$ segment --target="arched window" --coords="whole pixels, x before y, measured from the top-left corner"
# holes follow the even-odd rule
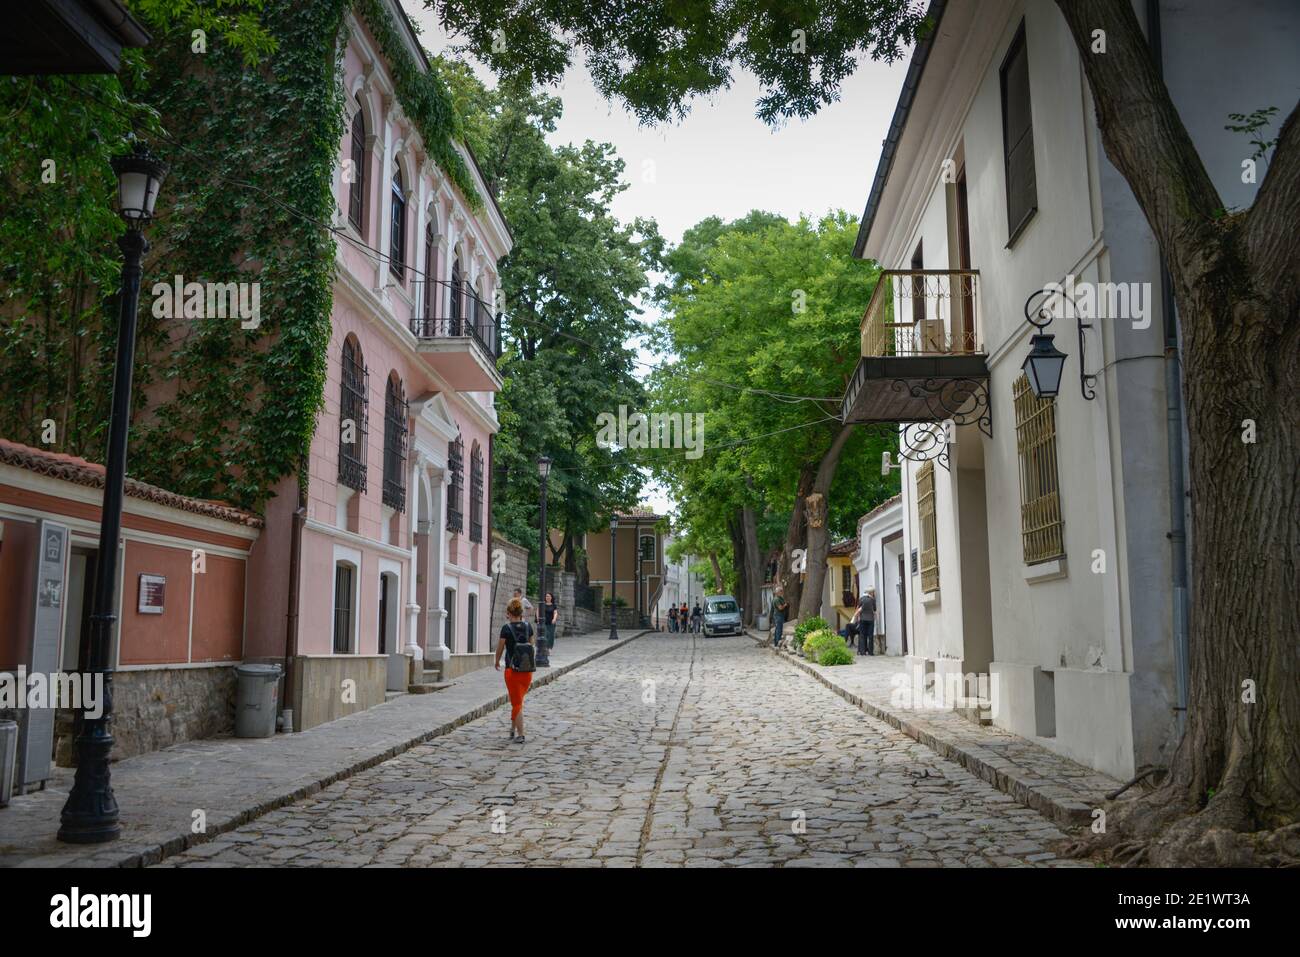
[[[366,135],[364,115],[358,97],[358,106],[351,125],[351,182],[349,188],[349,221],[365,239],[364,214],[365,178],[365,145]]]
[[[449,443],[448,460],[449,481],[447,511],[447,530],[459,534],[464,531],[463,514],[463,491],[464,485],[463,440],[458,436],[455,440]]]
[[[484,460],[480,446],[475,442],[472,448],[470,474],[470,538],[472,542],[482,542],[484,537],[483,511],[484,491]]]
[[[382,499],[384,504],[400,512],[404,511],[406,498],[405,469],[408,427],[408,406],[400,380],[394,372],[388,379],[385,397],[384,463]]]
[[[451,277],[451,299],[449,317],[449,327],[448,334],[458,336],[462,334],[461,323],[463,312],[463,281],[459,258],[457,257],[453,262]]]
[[[368,374],[364,366],[360,348],[354,337],[349,334],[343,345],[341,376],[339,456],[338,480],[342,484],[362,493],[366,490],[365,442],[368,424]]]
[[[391,184],[392,196],[390,270],[398,279],[403,279],[405,272],[405,244],[406,200],[400,164],[395,162]]]
[[[420,297],[420,305],[423,320],[430,320],[434,318],[435,291],[437,287],[435,281],[435,265],[436,253],[435,249],[436,233],[431,217],[425,229],[425,253],[423,269],[424,273],[421,282],[422,293]],[[433,330],[419,330],[418,335],[430,335]]]

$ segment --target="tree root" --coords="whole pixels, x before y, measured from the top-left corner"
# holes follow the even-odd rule
[[[1090,834],[1065,846],[1061,856],[1121,867],[1300,867],[1300,822],[1269,830],[1252,830],[1239,800],[1228,794],[1198,810],[1176,799],[1169,789],[1162,788],[1142,796],[1106,804],[1105,832]]]

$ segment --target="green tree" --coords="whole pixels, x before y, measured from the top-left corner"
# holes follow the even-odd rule
[[[703,542],[729,541],[735,587],[748,616],[758,613],[765,555],[773,542],[759,532],[770,514],[788,515],[780,577],[803,616],[819,612],[830,533],[853,534],[855,518],[897,490],[897,480],[879,478],[880,454],[893,443],[881,430],[842,424],[836,416],[838,400],[858,359],[859,304],[869,298],[879,270],[850,256],[856,225],[847,212],[792,224],[773,214],[755,212],[729,225],[711,217],[686,232],[682,243],[664,255],[671,272],[658,294],[667,311],[654,342],[678,361],[652,376],[655,409],[668,414],[704,411],[705,455],[661,455],[654,460],[655,472],[681,503],[681,519]]]
[[[1300,249],[1293,236],[1300,214],[1300,104],[1292,108],[1278,135],[1274,154],[1249,210],[1227,212],[1166,86],[1130,0],[1055,0],[1084,68],[1106,154],[1130,186],[1161,247],[1172,284],[1184,361],[1191,485],[1193,605],[1189,640],[1191,677],[1187,728],[1163,785],[1145,799],[1115,809],[1099,845],[1165,864],[1227,860],[1296,861],[1283,842],[1300,817],[1300,695],[1296,695],[1300,570],[1300,498],[1294,493],[1300,458]],[[765,122],[810,115],[833,100],[863,54],[890,61],[935,25],[913,0],[807,0],[786,4],[739,0],[698,3],[641,2],[622,4],[572,0],[426,0],[497,71],[555,81],[581,49],[599,89],[650,122],[681,116],[692,98],[728,86],[735,66],[753,71],[765,88],[756,109]],[[1258,440],[1243,451],[1239,429],[1246,418],[1255,422]],[[1244,702],[1239,683],[1245,675],[1256,681],[1257,697]],[[1219,631],[1226,620],[1248,640],[1224,641]],[[1096,30],[1106,37],[1104,53],[1095,48]],[[497,29],[509,42],[492,46]]]
[[[623,162],[608,143],[552,146],[547,141],[563,109],[559,100],[511,84],[489,91],[463,64],[443,58],[438,61],[485,177],[495,191],[514,238],[513,250],[500,266],[506,318],[506,345],[500,366],[507,383],[498,399],[503,423],[494,451],[499,471],[494,493],[494,519],[504,535],[527,545],[535,541],[539,494],[536,457],[548,453],[554,462],[548,489],[548,524],[562,532],[548,559],[586,576],[578,547],[581,534],[598,527],[612,508],[634,505],[644,477],[638,469],[624,467],[618,451],[597,445],[597,417],[622,405],[642,407],[644,389],[634,373],[635,354],[627,343],[642,332],[637,297],[648,291],[647,269],[656,264],[661,245],[653,220],[620,223],[610,210],[615,197],[626,187]]]

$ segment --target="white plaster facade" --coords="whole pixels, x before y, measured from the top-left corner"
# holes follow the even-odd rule
[[[871,221],[865,221],[859,254],[888,268],[907,269],[920,242],[926,269],[958,268],[954,189],[942,173],[965,166],[971,267],[979,271],[978,340],[987,356],[993,438],[968,425],[957,429],[948,467],[934,466],[940,589],[924,596],[910,558],[919,545],[915,463],[903,463],[902,517],[909,662],[935,674],[985,672],[998,676],[1002,706],[995,723],[1087,765],[1126,779],[1143,765],[1167,763],[1179,732],[1174,622],[1182,601],[1173,584],[1165,335],[1158,247],[1128,187],[1104,154],[1079,54],[1053,0],[992,0],[946,5]],[[1134,4],[1140,23],[1158,9],[1166,83],[1227,206],[1249,206],[1257,186],[1241,183],[1242,161],[1252,152],[1243,136],[1223,130],[1228,114],[1276,104],[1284,118],[1300,90],[1300,6],[1286,0],[1264,0],[1208,9],[1169,1]],[[1068,357],[1055,410],[1065,558],[1029,566],[1022,559],[1018,452],[1012,394],[1033,330],[1023,319],[1027,295],[1070,274],[1087,281],[1147,283],[1152,298],[1147,327],[1126,319],[1098,319],[1081,357],[1073,319],[1058,319],[1048,330]],[[1029,71],[1037,211],[1017,236],[1008,236],[1000,65],[1023,22]],[[1080,361],[1095,381],[1096,399],[1084,400],[1079,385]],[[874,559],[863,553],[858,564],[863,573]]]

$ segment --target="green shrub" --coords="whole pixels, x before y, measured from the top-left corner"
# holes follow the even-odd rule
[[[829,647],[823,650],[816,660],[818,664],[826,666],[853,664],[854,655],[842,641],[838,646]]]
[[[803,647],[804,654],[811,660],[818,661],[823,652],[832,648],[844,648],[844,640],[828,629],[821,629],[810,633],[805,636]]]
[[[806,635],[811,632],[828,629],[830,624],[820,616],[813,616],[799,622],[794,631],[794,640],[791,645],[796,648],[801,646]]]

